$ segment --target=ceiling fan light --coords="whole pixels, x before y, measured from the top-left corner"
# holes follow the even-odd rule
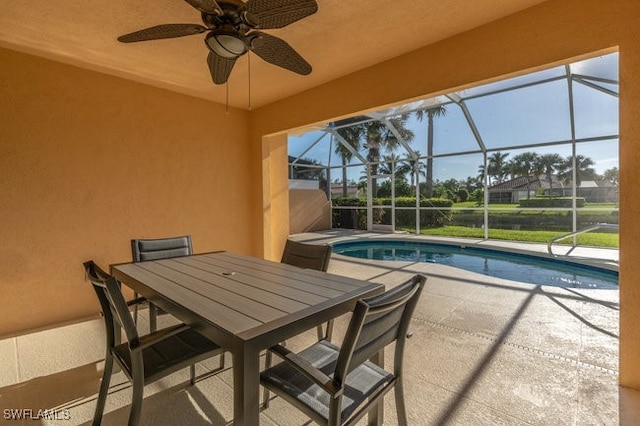
[[[234,59],[242,55],[247,52],[247,47],[243,40],[240,39],[237,35],[232,33],[211,31],[207,36],[205,40],[208,47],[215,53],[224,58],[230,59]]]

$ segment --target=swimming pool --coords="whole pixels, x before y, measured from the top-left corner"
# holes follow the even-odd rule
[[[358,258],[380,260],[392,260],[436,263],[455,267],[491,276],[535,284],[575,288],[606,289],[618,289],[618,272],[610,270],[563,260],[543,258],[539,256],[522,254],[482,248],[425,242],[390,240],[378,240],[374,241],[357,241],[339,242],[332,244],[334,253]]]

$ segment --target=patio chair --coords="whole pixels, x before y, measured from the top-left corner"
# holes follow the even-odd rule
[[[320,245],[297,242],[287,239],[281,260],[281,263],[287,264],[303,268],[316,270],[326,272],[328,268],[332,250],[331,245]],[[328,321],[326,332],[324,334],[322,325],[317,326],[318,341],[324,338],[331,340],[333,325],[333,321]]]
[[[180,324],[145,335],[139,336],[132,318],[120,289],[120,283],[114,278],[100,270],[92,260],[83,263],[87,279],[91,281],[102,309],[106,331],[106,353],[104,371],[92,424],[98,426],[101,422],[113,368],[114,359],[132,384],[132,402],[128,422],[130,426],[138,424],[141,412],[144,386],[186,367],[190,366],[190,383],[195,384],[195,363],[217,355],[223,356],[223,349],[185,324]],[[117,345],[115,338],[115,330],[117,323],[123,327],[127,342]]]
[[[403,390],[403,358],[409,323],[425,283],[426,277],[416,275],[407,282],[376,296],[359,300],[356,305],[341,347],[323,339],[297,354],[280,345],[270,348],[284,361],[261,372],[260,379],[262,385],[299,409],[317,424],[331,426],[355,424],[369,411],[384,401],[383,397],[394,388],[398,421],[398,425],[407,425],[407,421]],[[389,372],[368,360],[395,341],[394,372]]]
[[[96,264],[92,261],[90,261],[91,274],[86,276],[90,276],[97,280],[106,281],[111,276]],[[121,343],[121,333],[122,325],[119,321],[119,318],[112,312],[112,316],[115,322],[114,325],[114,339],[116,343]],[[126,301],[126,306],[130,308],[133,307],[137,311],[139,305],[147,303],[147,299],[143,297],[134,297],[136,298]],[[86,270],[86,264],[85,267]]]
[[[304,268],[317,270],[326,272],[328,268],[332,250],[331,245],[321,245],[297,242],[289,239],[287,239],[281,260],[280,262]]]
[[[134,262],[163,259],[192,255],[193,251],[190,234],[185,236],[151,239],[131,239],[132,257]],[[166,313],[149,302],[149,322],[150,332],[157,331],[157,316]],[[137,321],[137,309],[134,315]],[[133,298],[137,297],[136,293]]]
[[[332,250],[331,245],[318,245],[298,242],[287,239],[281,260],[281,263],[283,263],[302,268],[311,269],[326,272],[328,268]],[[333,320],[329,320],[326,325],[326,332],[324,332],[322,324],[317,326],[317,332],[318,340],[326,339],[330,341],[332,336],[333,328]],[[265,357],[265,368],[269,368],[272,363],[272,353],[267,349]],[[269,391],[266,387],[263,394],[263,406],[268,409],[269,403]],[[283,341],[283,346],[287,343]]]
[[[189,235],[151,239],[131,239],[132,257],[134,262],[138,262],[179,257],[193,255],[193,250],[191,236]],[[155,332],[157,329],[157,316],[162,315],[167,313],[149,302],[149,324],[150,332]],[[216,372],[224,368],[225,364],[225,359],[223,355],[220,358],[220,364],[218,368],[213,371]],[[200,378],[208,375],[207,373]]]

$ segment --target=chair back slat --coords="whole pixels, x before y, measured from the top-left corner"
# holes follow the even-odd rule
[[[139,345],[139,336],[133,319],[129,310],[126,302],[121,292],[119,282],[113,277],[111,277],[105,281],[106,289],[106,293],[116,314],[118,317],[127,337],[130,348]]]
[[[114,321],[120,321],[116,317],[108,298],[105,293],[105,286],[104,282],[109,278],[109,274],[108,274],[92,261],[88,261],[83,263],[85,270],[85,278],[90,281],[98,299],[105,323],[107,331],[107,333],[111,332],[113,337],[114,327]]]
[[[341,383],[350,371],[376,354],[395,341],[406,339],[408,325],[426,280],[423,276],[417,275],[410,280],[380,295],[358,301],[354,310],[337,362],[335,376],[336,382]],[[397,358],[394,362],[401,362]]]
[[[290,240],[287,240],[281,261],[283,263],[308,269],[312,269],[327,272],[332,250],[332,246],[327,245],[306,244]]]
[[[131,239],[133,261],[136,262],[186,256],[192,255],[193,251],[191,239],[190,235],[176,237],[153,239]]]
[[[115,333],[114,327],[118,324],[123,328],[130,346],[136,346],[139,342],[139,336],[134,322],[122,293],[120,283],[115,279],[101,269],[94,262],[90,261],[84,264],[87,278],[90,280],[98,297],[105,320],[105,324],[107,329],[107,333],[113,336]],[[114,344],[118,342],[110,342]]]
[[[404,310],[401,308],[397,308],[383,315],[367,315],[361,329],[359,337],[353,351],[351,365],[356,366],[370,358],[373,355],[397,339],[398,333]]]

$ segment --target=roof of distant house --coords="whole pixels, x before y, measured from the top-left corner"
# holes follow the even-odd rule
[[[541,188],[546,189],[551,187],[549,180],[546,175],[541,175],[539,176],[529,176],[528,181],[526,176],[517,177],[504,182],[499,183],[489,187],[488,191],[502,191],[525,190],[536,190]],[[553,187],[560,188],[566,186],[554,175],[552,175],[551,184],[552,182]]]

